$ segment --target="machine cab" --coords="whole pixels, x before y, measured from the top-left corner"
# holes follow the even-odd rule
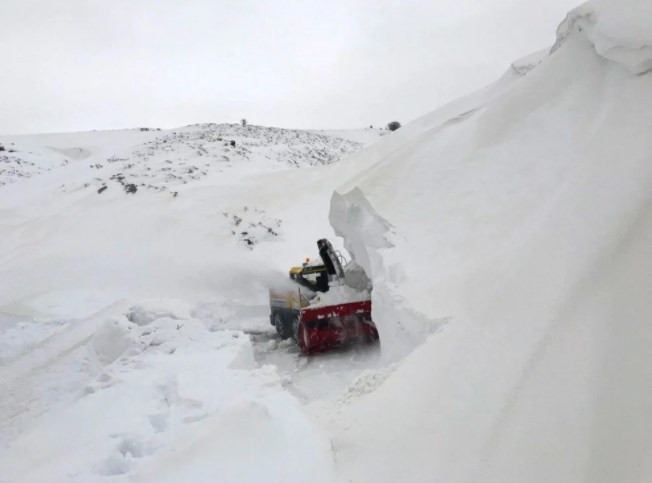
[[[318,244],[319,253],[322,263],[311,263],[308,258],[302,267],[293,267],[290,271],[290,278],[305,287],[315,292],[328,292],[331,278],[341,284],[344,280],[344,272],[338,256],[329,241],[325,239],[319,239]]]
[[[307,263],[302,267],[294,267],[291,269],[289,274],[291,279],[303,287],[307,288],[315,292],[327,292],[329,288],[329,279],[327,269],[325,265],[310,265]]]

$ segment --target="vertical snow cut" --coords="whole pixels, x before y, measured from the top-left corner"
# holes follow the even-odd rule
[[[600,0],[578,7],[560,27],[558,41],[549,55],[517,76],[414,122],[389,150],[372,149],[375,160],[361,153],[366,168],[340,187],[332,198],[330,222],[374,282],[373,303],[383,350],[396,355],[414,347],[379,388],[353,401],[340,415],[333,439],[341,478],[359,482],[420,481],[473,482],[636,482],[652,480],[652,464],[647,456],[652,445],[652,387],[649,383],[652,364],[649,283],[652,266],[652,140],[651,9],[648,1],[609,2]],[[449,323],[419,346],[420,324],[443,319]],[[397,435],[402,435],[400,456],[396,454]]]

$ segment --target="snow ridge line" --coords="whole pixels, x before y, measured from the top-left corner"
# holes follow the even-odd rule
[[[620,64],[633,74],[642,75],[652,72],[652,39],[630,34],[629,27],[634,28],[634,21],[635,11],[620,15],[617,24],[597,7],[599,3],[589,2],[571,11],[557,29],[557,41],[552,48],[551,53],[555,52],[572,37],[580,35],[590,42],[598,55],[610,61]],[[622,6],[622,10],[626,10],[628,6]],[[641,9],[640,4],[635,4],[637,8]]]

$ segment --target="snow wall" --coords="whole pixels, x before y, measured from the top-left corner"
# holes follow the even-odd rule
[[[407,356],[380,388],[343,410],[333,443],[341,475],[354,481],[531,482],[652,482],[652,337],[650,283],[652,263],[652,7],[647,1],[590,1],[569,14],[558,30],[558,40],[549,54],[516,64],[498,83],[420,119],[348,162],[362,169],[332,195],[330,222],[374,282],[374,316],[387,358]]]

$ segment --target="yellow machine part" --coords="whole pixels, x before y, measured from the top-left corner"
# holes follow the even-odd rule
[[[298,286],[296,290],[292,290],[285,292],[270,291],[270,302],[274,307],[290,309],[297,311],[309,305],[309,301],[301,295]]]
[[[307,275],[315,273],[320,273],[325,271],[326,269],[322,264],[317,266],[292,267],[289,271],[290,275]]]
[[[307,298],[301,295],[301,288],[297,285],[297,290],[289,290],[284,292],[270,291],[270,303],[272,307],[288,309],[297,311],[309,305],[309,302]],[[307,267],[308,266],[298,267],[292,267],[289,272],[291,278],[317,273],[325,272],[325,268],[322,264],[321,266]]]

